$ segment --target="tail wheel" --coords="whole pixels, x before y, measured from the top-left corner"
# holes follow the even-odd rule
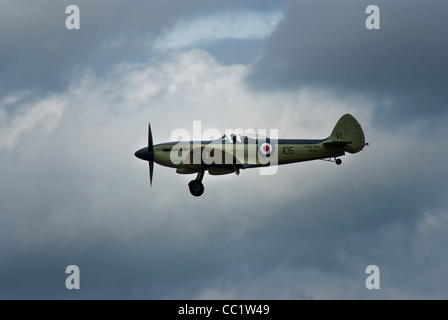
[[[196,180],[192,180],[191,182],[190,180],[189,187],[190,193],[194,196],[198,197],[202,195],[204,191],[204,186],[201,181]]]

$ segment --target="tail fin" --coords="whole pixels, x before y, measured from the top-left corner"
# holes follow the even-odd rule
[[[339,120],[336,124],[330,136],[326,141],[325,144],[345,144],[345,150],[350,153],[356,153],[362,150],[366,144],[365,143],[365,138],[364,133],[360,125],[357,121],[353,116],[349,114],[344,114]]]

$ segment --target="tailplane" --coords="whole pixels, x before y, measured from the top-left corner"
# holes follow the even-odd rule
[[[352,153],[356,153],[362,150],[366,144],[365,139],[364,133],[360,125],[357,121],[353,116],[349,114],[344,114],[339,120],[336,124],[329,138],[323,143],[329,145],[341,144],[345,145],[345,151]]]

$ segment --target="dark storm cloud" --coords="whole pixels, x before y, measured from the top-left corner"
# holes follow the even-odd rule
[[[174,25],[177,21],[221,11],[226,12],[255,8],[260,11],[273,9],[274,5],[269,1],[230,2],[195,0],[146,1],[142,0],[127,1],[113,0],[109,1],[65,0],[61,1],[45,0],[31,2],[3,0],[0,15],[0,41],[2,45],[0,49],[0,95],[9,91],[33,88],[44,91],[59,90],[66,86],[71,73],[85,66],[92,67],[96,73],[105,74],[114,64],[126,61],[147,61],[152,54],[152,46],[155,39]],[[80,30],[68,30],[64,25],[69,14],[65,13],[66,7],[74,4],[80,8]]]
[[[293,89],[303,87],[318,87],[332,90],[341,94],[352,92],[366,94],[377,101],[377,107],[389,115],[399,113],[404,117],[428,113],[440,113],[446,110],[448,79],[448,64],[446,60],[448,53],[448,42],[445,34],[447,2],[434,0],[425,2],[397,0],[393,1],[319,1],[290,1],[285,11],[285,18],[274,33],[259,60],[255,65],[249,78],[250,83],[259,90]],[[380,10],[380,30],[368,30],[365,26],[365,21],[368,16],[365,12],[367,5],[376,4]],[[392,104],[392,111],[387,109]]]
[[[48,0],[28,2],[4,0],[2,4],[0,24],[0,40],[2,44],[0,51],[0,94],[12,90],[18,90],[30,88],[53,90],[62,89],[68,82],[69,76],[74,67],[89,65],[93,66],[97,72],[104,73],[115,63],[132,60],[145,60],[149,58],[148,46],[162,30],[178,18],[189,14],[202,0],[182,1],[178,0],[166,1],[139,1],[126,2],[117,0],[107,1],[54,1]],[[66,7],[73,4],[80,8],[80,30],[68,30],[64,24],[69,14],[65,13]]]
[[[341,171],[334,172],[333,181],[329,184],[321,186],[311,194],[302,195],[300,190],[307,190],[306,184],[311,179],[327,180],[327,168],[315,164],[313,175],[307,176],[304,172],[307,164],[301,164],[302,168],[296,167],[298,181],[293,188],[297,193],[294,200],[285,203],[277,202],[276,215],[251,234],[250,239],[257,239],[257,243],[250,243],[252,257],[260,259],[254,264],[274,268],[275,264],[267,261],[276,261],[289,266],[299,274],[309,270],[326,274],[326,282],[328,274],[334,274],[336,279],[344,279],[345,285],[353,281],[359,289],[356,296],[368,298],[370,293],[362,288],[365,266],[372,264],[378,265],[384,273],[383,281],[390,288],[377,293],[377,297],[396,297],[392,289],[400,288],[402,296],[414,296],[437,295],[444,290],[445,282],[437,283],[435,275],[428,277],[431,270],[443,279],[443,272],[439,268],[446,265],[446,254],[440,252],[437,246],[423,254],[420,248],[440,236],[418,235],[425,213],[446,205],[445,195],[448,190],[446,184],[439,178],[440,172],[429,168],[439,168],[443,166],[442,161],[429,155],[413,155],[412,150],[405,147],[399,150],[381,150],[389,155],[386,161],[377,160],[379,150],[373,146],[355,160]],[[439,140],[425,146],[430,150],[436,151]],[[422,139],[416,138],[413,142],[419,145],[426,145]],[[408,168],[418,168],[419,173],[411,174]],[[440,226],[439,232],[447,227],[444,221]],[[327,283],[337,292],[337,286]],[[338,296],[344,297],[345,293],[341,291]],[[426,275],[414,277],[421,272]],[[426,259],[431,260],[432,264],[426,263]],[[316,289],[311,286],[309,293]],[[385,136],[380,140],[387,141]]]
[[[98,298],[128,299],[201,298],[260,299],[347,298],[441,298],[446,297],[447,227],[445,123],[425,118],[382,131],[372,119],[372,106],[380,100],[373,94],[386,93],[390,99],[410,99],[405,88],[423,86],[404,76],[403,66],[415,62],[415,68],[428,78],[423,62],[404,57],[396,74],[381,67],[387,56],[374,43],[387,42],[389,53],[404,54],[383,31],[395,30],[395,42],[400,42],[401,29],[386,17],[402,3],[402,15],[407,14],[405,2],[378,2],[382,13],[381,31],[365,31],[365,1],[329,1],[318,8],[311,2],[291,2],[284,22],[276,31],[249,79],[262,92],[248,90],[244,79],[251,65],[223,65],[220,61],[235,60],[230,47],[236,43],[256,52],[256,44],[225,40],[207,52],[199,50],[169,52],[141,59],[149,50],[140,40],[160,37],[182,17],[227,10],[241,2],[209,2],[195,7],[185,1],[170,9],[168,22],[162,18],[172,3],[152,1],[152,11],[145,12],[146,1],[130,7],[127,2],[78,2],[81,10],[81,33],[70,33],[64,28],[66,2],[55,10],[51,1],[23,7],[6,1],[8,14],[0,22],[11,30],[0,35],[13,48],[26,47],[16,55],[2,46],[1,55],[12,65],[36,69],[29,73],[2,64],[1,82],[7,90],[33,87],[40,83],[42,87],[0,96],[0,298]],[[151,120],[155,143],[168,141],[171,129],[190,127],[193,120],[203,120],[203,126],[219,128],[278,126],[281,132],[289,125],[288,138],[322,138],[330,132],[339,115],[352,112],[363,126],[369,146],[365,152],[344,157],[342,166],[319,161],[281,167],[275,176],[259,176],[257,171],[245,170],[239,176],[205,177],[206,192],[200,199],[189,196],[187,182],[195,177],[176,174],[173,170],[156,165],[153,186],[149,189],[147,164],[134,157],[133,152],[146,144],[146,121]],[[380,266],[382,290],[372,291],[365,289],[365,267],[372,264]],[[65,268],[73,263],[81,268],[81,291],[65,289]],[[413,28],[415,40],[434,45],[429,29]],[[271,11],[270,1],[242,3],[240,8]],[[344,94],[365,92],[368,86],[379,86],[370,97]],[[318,62],[327,67],[317,71],[328,76],[327,82],[312,73]],[[311,46],[304,53],[292,39],[297,38]],[[355,81],[363,72],[350,66],[366,68],[372,75]],[[311,83],[298,76],[298,67],[306,71]],[[322,88],[344,88],[339,96]],[[325,48],[352,49],[326,54]],[[410,35],[401,42],[406,49],[412,43]],[[298,9],[305,6],[315,13],[313,17]],[[310,66],[294,56],[309,58]],[[410,4],[411,18],[419,16]],[[145,15],[153,14],[153,21],[145,21]],[[347,71],[345,78],[339,75],[343,66]],[[29,28],[42,22],[44,29]],[[63,30],[54,31],[52,25],[61,25]],[[60,82],[67,74],[68,86]],[[391,86],[380,85],[383,77]],[[361,28],[354,28],[354,16]],[[147,28],[141,35],[133,31]],[[7,84],[5,70],[12,82]],[[351,54],[351,62],[342,53]],[[307,90],[289,90],[304,86]]]
[[[74,79],[66,91],[34,100],[26,96],[6,99],[23,110],[8,118],[3,115],[0,133],[1,176],[0,193],[0,298],[88,298],[105,299],[224,298],[255,299],[444,297],[446,282],[442,281],[448,259],[440,243],[446,243],[446,181],[443,177],[445,151],[439,152],[444,140],[440,133],[433,137],[413,131],[422,124],[398,128],[394,134],[378,130],[369,123],[368,102],[362,99],[337,101],[333,97],[305,91],[297,94],[288,91],[254,94],[243,85],[248,66],[220,64],[203,49],[152,58],[149,62],[119,64],[103,77],[88,71]],[[186,126],[198,117],[208,124],[252,123],[272,122],[272,105],[282,105],[288,118],[297,119],[304,113],[316,121],[309,131],[328,134],[336,120],[333,115],[360,108],[364,104],[363,124],[370,146],[365,152],[345,157],[342,167],[320,161],[281,167],[275,176],[259,176],[257,171],[246,170],[239,176],[205,177],[206,192],[199,200],[188,193],[187,183],[194,177],[178,175],[172,170],[156,165],[153,187],[149,190],[147,165],[134,157],[133,152],[146,143],[146,122],[151,119],[155,143],[164,142],[173,128]],[[365,288],[365,267],[372,264],[381,267],[383,289],[375,294]],[[72,263],[80,267],[81,290],[70,291],[65,288],[65,268]],[[444,132],[444,125],[433,126],[435,134]],[[217,119],[214,110],[224,110]],[[3,136],[12,141],[5,145]]]

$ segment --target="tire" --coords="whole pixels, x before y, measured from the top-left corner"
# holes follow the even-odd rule
[[[196,180],[192,180],[189,184],[189,188],[190,192],[193,196],[198,197],[202,195],[204,191],[204,186],[201,182]]]

